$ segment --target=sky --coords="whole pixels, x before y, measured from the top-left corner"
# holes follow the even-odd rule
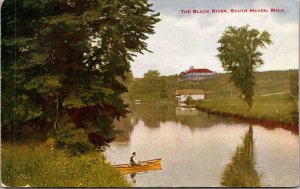
[[[219,45],[217,42],[222,35],[223,31],[229,26],[241,27],[247,24],[251,27],[261,31],[265,30],[270,33],[273,44],[262,50],[265,63],[257,71],[298,69],[299,65],[299,0],[149,0],[153,5],[153,10],[160,13],[160,17],[161,21],[155,25],[156,34],[150,35],[147,41],[149,50],[153,51],[153,53],[145,52],[137,56],[131,64],[131,68],[135,77],[143,77],[144,73],[152,69],[157,70],[163,75],[174,75],[186,70],[191,66],[198,68],[206,68],[218,72],[224,72],[219,61],[216,56],[218,53],[217,49]],[[281,12],[273,13],[269,12],[253,13],[229,13],[187,14],[181,13],[181,10],[200,10],[225,9],[229,10],[234,9],[269,9],[271,8],[285,9],[285,12]],[[4,0],[0,0],[1,5]]]
[[[138,56],[131,64],[132,71],[135,77],[143,77],[143,74],[152,69],[157,70],[163,75],[174,75],[186,70],[191,66],[198,68],[206,68],[218,72],[224,72],[220,62],[216,56],[218,53],[217,48],[219,45],[217,42],[222,35],[223,31],[229,26],[233,26],[240,27],[248,24],[250,28],[254,28],[260,31],[266,30],[270,33],[273,44],[262,50],[265,63],[257,71],[279,70],[298,69],[299,63],[299,0],[219,0],[149,0],[153,5],[153,10],[160,13],[160,22],[156,24],[155,29],[156,33],[150,36],[147,41],[149,50],[153,51],[153,53],[144,52],[144,54]],[[284,12],[234,13],[183,14],[180,10],[200,10],[225,9],[229,10],[234,9],[272,9],[270,8],[284,9]]]

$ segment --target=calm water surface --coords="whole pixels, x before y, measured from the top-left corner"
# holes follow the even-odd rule
[[[181,109],[169,104],[159,103],[142,103],[140,104],[134,104],[130,106],[131,113],[127,117],[116,123],[117,128],[124,131],[111,146],[106,152],[107,158],[114,164],[128,163],[132,152],[137,152],[137,160],[146,160],[158,158],[162,158],[162,170],[143,173],[135,175],[126,175],[129,182],[138,187],[157,187],[161,186],[182,187],[236,186],[265,186],[272,187],[295,186],[299,184],[298,167],[298,156],[299,150],[298,139],[298,135],[282,129],[266,130],[263,126],[240,123],[228,118],[214,116],[194,110],[188,109]]]

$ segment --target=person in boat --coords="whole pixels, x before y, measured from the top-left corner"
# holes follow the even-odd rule
[[[136,152],[133,152],[131,157],[130,158],[130,162],[131,166],[133,166],[142,165],[139,163],[138,162],[135,157],[136,157]]]

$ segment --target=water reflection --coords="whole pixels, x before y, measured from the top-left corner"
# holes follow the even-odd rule
[[[226,118],[207,114],[191,109],[180,109],[171,104],[155,103],[143,103],[130,106],[130,115],[120,121],[115,123],[118,129],[123,131],[106,152],[106,156],[112,164],[117,164],[128,163],[129,157],[133,151],[138,152],[140,160],[145,160],[158,158],[162,158],[162,162],[163,170],[150,172],[146,174],[126,175],[126,177],[135,187],[208,187],[231,186],[261,186],[265,187],[284,186],[295,186],[299,183],[298,154],[298,136],[294,135],[290,132],[283,129],[278,129],[268,130],[260,125],[249,126],[249,123],[240,123],[230,118]],[[255,141],[255,152],[254,149],[254,139]],[[263,177],[259,175],[263,172]]]
[[[220,184],[223,186],[236,187],[258,187],[262,186],[261,181],[261,176],[258,172],[255,167],[256,161],[255,163],[254,145],[253,134],[253,130],[252,125],[250,125],[248,130],[245,134],[243,138],[243,142],[242,145],[238,145],[234,154],[231,159],[231,162],[227,165],[226,166],[223,174],[221,180]]]
[[[193,132],[195,128],[205,128],[213,126],[219,123],[232,123],[235,121],[231,118],[220,118],[220,117],[201,112],[195,109],[185,108],[178,108],[175,104],[161,103],[147,103],[135,104],[131,103],[133,104],[129,104],[131,113],[126,116],[119,121],[115,121],[116,129],[121,131],[117,139],[117,142],[124,142],[128,141],[135,125],[140,121],[143,121],[145,125],[150,128],[158,128],[162,124],[172,120],[175,124],[180,124],[189,127]]]
[[[232,122],[233,120],[229,118],[221,119],[216,116],[211,116],[208,114],[200,112],[195,109],[183,108],[179,108],[174,105],[176,104],[158,103],[143,103],[139,105],[131,105],[130,108],[132,111],[132,116],[137,120],[141,119],[148,127],[155,128],[159,127],[163,123],[169,121],[173,121],[179,124],[188,126],[191,128],[207,127],[212,126],[217,123],[222,123],[231,121]]]
[[[130,176],[132,180],[133,183],[136,183],[136,173],[132,173],[131,175],[130,173]]]

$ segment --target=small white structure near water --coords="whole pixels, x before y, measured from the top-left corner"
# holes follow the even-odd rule
[[[183,102],[186,101],[189,96],[193,99],[191,100],[200,100],[204,99],[204,91],[201,89],[187,89],[183,90],[176,90],[175,96],[176,94],[176,98],[179,102]]]

